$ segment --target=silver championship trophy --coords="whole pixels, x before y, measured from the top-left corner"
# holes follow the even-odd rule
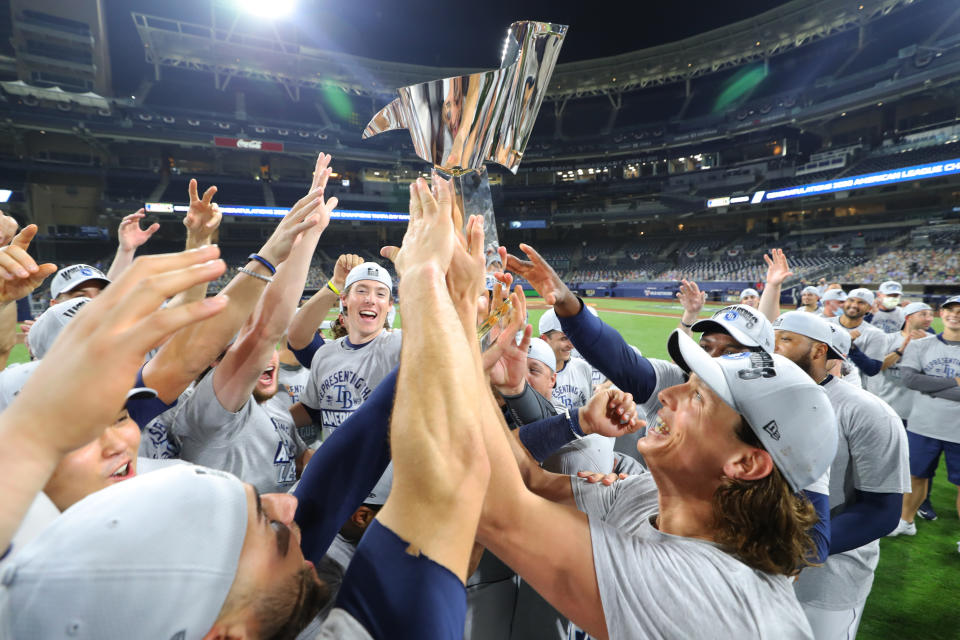
[[[504,46],[500,69],[431,81],[397,89],[399,96],[374,116],[363,132],[363,139],[391,130],[408,129],[417,155],[434,166],[441,176],[453,178],[456,194],[455,206],[459,206],[464,222],[471,215],[484,215],[485,251],[488,261],[497,252],[498,240],[492,200],[485,162],[495,162],[516,173],[531,133],[568,27],[545,22],[519,21],[510,25]],[[500,323],[510,309],[507,301],[496,308],[479,330],[483,342],[493,327]]]

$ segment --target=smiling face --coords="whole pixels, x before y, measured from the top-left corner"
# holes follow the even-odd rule
[[[759,297],[755,295],[748,295],[741,298],[740,303],[741,304],[754,308],[759,308]]]
[[[871,308],[871,305],[861,298],[848,298],[843,304],[844,316],[851,320],[856,320],[861,318],[869,312]]]
[[[562,365],[569,361],[574,347],[572,343],[566,335],[562,331],[553,330],[539,336],[550,345],[556,355],[558,363],[558,369],[562,369]]]
[[[44,488],[44,492],[58,508],[62,511],[91,494],[119,482],[127,480],[136,476],[137,454],[140,442],[140,429],[124,410],[113,425],[107,427],[98,439],[70,453],[61,460]]]
[[[933,311],[925,309],[912,314],[906,318],[906,329],[913,330],[926,331],[932,324],[934,317]]]
[[[723,401],[694,373],[687,382],[664,390],[657,396],[663,406],[655,423],[648,426],[646,436],[638,440],[637,449],[652,471],[664,475],[674,485],[685,485],[694,493],[711,495],[729,468],[730,461],[739,457],[748,446],[737,437],[736,430],[742,421],[740,415]]]
[[[378,281],[368,280],[361,280],[352,284],[344,293],[341,299],[345,309],[350,341],[355,344],[360,344],[372,340],[383,330],[391,302],[391,293],[388,287]]]
[[[945,335],[954,337],[948,339],[956,340],[960,333],[960,304],[952,304],[940,309],[940,316],[943,322]]]
[[[527,372],[526,379],[528,384],[543,397],[549,399],[551,396],[556,380],[556,374],[545,364],[539,360],[527,357]]]

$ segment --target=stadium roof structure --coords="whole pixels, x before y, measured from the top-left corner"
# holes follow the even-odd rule
[[[834,0],[795,0],[751,18],[678,41],[625,54],[557,65],[545,99],[553,101],[592,95],[608,95],[612,99],[626,91],[684,81],[752,62],[760,61],[844,31],[861,28],[872,21],[921,0],[866,0],[838,3]],[[382,98],[393,94],[393,89],[434,79],[473,73],[478,69],[444,68],[393,62],[316,49],[284,40],[275,29],[271,35],[244,33],[237,19],[224,26],[201,25],[134,12],[132,17],[142,41],[147,62],[153,65],[158,80],[163,66],[213,73],[216,88],[224,90],[234,76],[278,83],[284,87],[292,99],[297,100],[301,88],[338,87],[348,93]]]

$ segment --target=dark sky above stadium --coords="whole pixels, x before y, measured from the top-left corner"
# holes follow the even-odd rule
[[[676,40],[750,17],[781,4],[787,0],[666,0],[625,2],[621,0],[568,0],[530,1],[491,0],[467,2],[460,0],[300,0],[292,18],[277,23],[288,38],[320,48],[370,57],[418,64],[471,67],[494,67],[498,64],[500,39],[509,23],[519,19],[545,20],[570,25],[570,32],[561,52],[560,63],[617,54]],[[216,3],[224,12],[233,0],[105,0],[115,76],[141,75],[146,68],[142,56],[124,55],[141,47],[130,15],[131,10],[209,25],[211,3]],[[256,19],[261,28],[268,28],[261,19]]]

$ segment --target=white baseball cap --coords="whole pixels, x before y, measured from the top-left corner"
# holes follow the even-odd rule
[[[852,340],[849,331],[833,323],[827,323],[836,330],[832,334],[833,340],[831,344],[832,350],[832,354],[828,351],[828,357],[833,354],[842,354],[844,361],[847,357],[852,345]]]
[[[108,285],[111,281],[107,278],[105,274],[95,267],[84,264],[77,264],[60,269],[55,275],[51,281],[51,298],[55,299],[62,294],[70,291],[84,283],[92,281],[97,281],[102,282],[104,286]]]
[[[781,315],[773,323],[774,330],[790,331],[827,345],[828,351],[827,359],[846,359],[847,351],[839,352],[834,349],[835,333],[847,331],[837,328],[816,315],[799,311],[793,311]]]
[[[883,293],[884,295],[897,296],[902,295],[902,286],[899,282],[893,281],[886,281],[881,284],[878,289],[879,293]]]
[[[761,296],[755,289],[751,288],[744,288],[740,293],[740,300],[742,300],[746,297],[752,296],[759,297]]]
[[[550,331],[562,331],[560,323],[555,310],[552,308],[546,311],[541,317],[538,324],[538,331],[541,336]]]
[[[856,288],[847,294],[847,299],[854,298],[861,299],[869,305],[873,304],[876,296],[869,289],[863,288]]]
[[[820,292],[818,288],[813,286],[806,286],[801,292],[801,294],[813,294],[820,298]]]
[[[905,318],[908,316],[921,311],[928,310],[932,310],[931,306],[923,302],[914,302],[906,305],[903,312]]]
[[[81,308],[92,300],[87,297],[79,297],[66,300],[51,306],[38,316],[28,335],[28,343],[30,351],[35,359],[41,359],[50,348],[61,331],[76,315]]]
[[[382,506],[386,501],[389,496],[392,487],[393,473],[392,461],[387,467],[369,494],[367,498],[363,500],[363,504],[370,505]]]
[[[528,358],[532,358],[541,362],[548,366],[556,374],[557,359],[555,353],[548,343],[540,338],[531,338],[528,350]]]
[[[675,362],[688,373],[695,373],[729,406],[742,415],[772,458],[774,463],[794,491],[799,491],[811,484],[831,466],[836,453],[838,434],[835,414],[826,392],[795,364],[781,355],[754,351],[711,358],[691,337],[675,329],[668,341],[668,351]]]
[[[825,291],[822,297],[823,302],[835,300],[838,301],[843,301],[847,299],[847,294],[841,289],[830,289]]]
[[[943,308],[953,304],[960,304],[960,295],[956,295],[946,299],[941,305],[941,308]]]
[[[93,493],[67,510],[6,563],[0,583],[10,610],[5,612],[13,638],[110,638],[119,637],[197,639],[203,637],[216,621],[236,575],[247,526],[247,498],[244,484],[231,474],[191,465],[178,465],[146,474]]]
[[[374,262],[365,262],[351,269],[345,281],[344,291],[356,282],[364,280],[370,280],[378,282],[384,285],[392,291],[392,278],[387,270]]]
[[[768,319],[761,313],[751,307],[739,304],[726,307],[715,312],[710,319],[699,320],[691,327],[691,331],[706,333],[719,331],[730,335],[742,345],[748,347],[758,347],[769,353],[773,353],[775,348],[774,331]]]

